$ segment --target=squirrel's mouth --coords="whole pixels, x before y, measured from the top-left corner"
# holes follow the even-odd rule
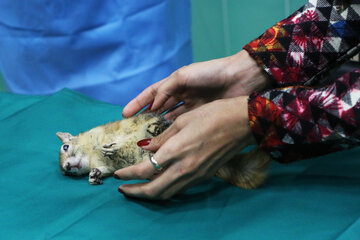
[[[80,159],[76,164],[72,164],[69,162],[65,163],[64,168],[64,169],[66,173],[75,174],[82,168],[82,164]]]

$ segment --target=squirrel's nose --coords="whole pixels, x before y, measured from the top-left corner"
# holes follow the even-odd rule
[[[69,162],[65,165],[67,166],[65,167],[67,171],[70,171],[71,170],[71,166]]]

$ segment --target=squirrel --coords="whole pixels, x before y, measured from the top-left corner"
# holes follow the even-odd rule
[[[137,142],[143,139],[155,137],[163,132],[171,125],[171,121],[166,120],[164,117],[151,113],[143,113],[133,117],[120,120],[102,125],[74,136],[69,133],[57,132],[56,134],[62,142],[59,154],[61,172],[65,175],[78,176],[89,174],[89,184],[96,185],[102,184],[102,179],[113,174],[117,170],[147,160],[152,153],[137,146]],[[218,170],[216,175],[230,183],[246,189],[256,188],[264,182],[266,175],[265,171],[271,161],[270,156],[258,148],[257,148],[246,154],[240,154],[235,156]]]

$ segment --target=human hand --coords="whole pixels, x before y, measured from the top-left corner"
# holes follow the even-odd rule
[[[151,199],[167,199],[175,194],[183,191],[197,183],[214,175],[216,171],[242,149],[248,145],[255,142],[251,133],[248,121],[247,100],[247,96],[214,101],[189,112],[185,113],[178,117],[170,127],[160,135],[152,139],[149,145],[143,147],[145,150],[156,151],[154,157],[163,169],[160,173],[153,166],[150,161],[145,161],[139,164],[124,168],[116,171],[114,176],[123,180],[142,179],[152,179],[151,181],[142,183],[121,185],[118,190],[129,197]]]
[[[162,113],[172,108],[182,101],[183,104],[164,116],[169,119],[174,119],[181,114],[207,103],[217,99],[233,98],[234,97],[248,95],[255,91],[261,90],[271,85],[270,81],[255,62],[246,51],[243,50],[232,56],[209,61],[196,63],[180,68],[168,77],[150,86],[130,102],[126,106],[123,111],[123,117],[131,117],[149,104],[152,112]]]

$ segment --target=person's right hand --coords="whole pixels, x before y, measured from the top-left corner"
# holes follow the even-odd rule
[[[126,106],[123,111],[123,117],[131,117],[145,107],[150,104],[149,109],[151,112],[162,113],[172,108],[181,102],[184,103],[164,116],[168,119],[174,119],[178,116],[213,100],[229,98],[247,95],[255,91],[261,90],[271,85],[270,81],[262,70],[244,49],[238,53],[232,56],[209,61],[196,63],[180,68],[168,77],[150,86],[130,102]]]

